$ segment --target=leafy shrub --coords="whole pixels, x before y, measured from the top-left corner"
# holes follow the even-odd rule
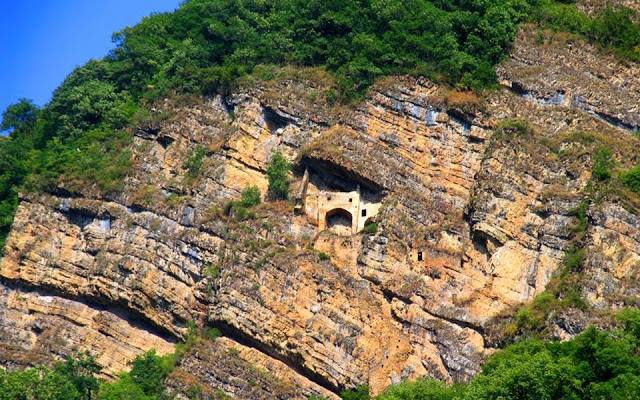
[[[273,154],[267,168],[267,173],[269,185],[268,189],[269,195],[272,199],[287,199],[289,195],[289,172],[291,168],[291,165],[282,154],[282,153],[278,151]]]
[[[640,165],[629,170],[624,172],[620,175],[620,179],[622,183],[636,193],[640,194]]]
[[[515,326],[511,328],[514,332],[512,333],[524,333],[539,332],[544,327],[547,316],[553,307],[557,304],[556,298],[552,293],[544,292],[535,297],[531,303],[519,310],[515,315],[514,322]]]
[[[154,350],[150,351],[137,357],[130,363],[132,367],[130,371],[121,374],[118,379],[112,382],[106,382],[101,385],[98,398],[101,400],[163,400],[168,398],[164,388],[164,380],[174,367],[174,360],[170,357],[162,357],[157,355]]]
[[[204,266],[203,271],[203,273],[207,278],[212,279],[216,279],[220,274],[220,267],[214,264],[208,263]]]
[[[163,386],[164,380],[172,368],[171,364],[164,358],[157,355],[155,351],[151,350],[143,355],[136,357],[131,364],[132,368],[129,374],[134,382],[142,389],[145,394],[158,396],[163,393]]]
[[[91,400],[99,387],[99,383],[95,376],[100,370],[96,363],[94,358],[87,354],[79,354],[74,357],[69,357],[63,362],[56,363],[52,368],[44,367],[32,368],[20,371],[11,372],[0,369],[0,400],[31,399],[62,400]]]
[[[368,386],[364,385],[360,385],[352,389],[343,390],[340,394],[341,400],[368,400],[371,398],[369,394],[369,390]]]
[[[597,149],[593,157],[593,163],[592,174],[594,178],[600,181],[605,181],[611,179],[611,169],[614,164],[613,157],[611,151],[606,148],[602,147]]]
[[[255,186],[251,186],[244,189],[241,194],[241,198],[238,204],[243,207],[248,208],[253,207],[261,203],[261,194],[259,189]]]
[[[364,226],[363,231],[366,234],[372,235],[376,233],[378,228],[378,224],[373,222],[371,222]]]
[[[589,199],[583,199],[574,209],[570,210],[570,215],[576,217],[578,221],[578,225],[573,229],[573,233],[578,235],[582,235],[587,231],[588,227],[588,222],[589,224],[587,213],[589,209],[590,203]]]
[[[197,145],[190,153],[187,160],[184,165],[184,168],[188,170],[188,175],[192,177],[196,177],[200,172],[202,168],[204,159],[207,154],[207,151],[205,147],[201,145]]]
[[[207,339],[210,340],[214,340],[222,335],[221,331],[219,329],[215,328],[208,328],[203,331],[202,336]]]
[[[582,268],[582,263],[585,257],[585,250],[583,249],[572,247],[567,250],[564,257],[563,262],[564,267],[567,272],[579,272]]]
[[[413,382],[404,382],[390,387],[376,398],[376,400],[451,400],[458,399],[457,395],[458,390],[454,387],[450,387],[438,380],[424,378],[426,379],[419,379]]]
[[[318,255],[319,260],[322,261],[326,261],[330,260],[330,256],[327,253],[323,252],[319,252]]]
[[[506,119],[499,124],[494,134],[497,139],[501,139],[505,140],[517,137],[525,137],[529,136],[533,134],[533,128],[529,124],[529,123],[521,119]]]
[[[261,195],[259,190],[256,186],[252,186],[244,189],[241,193],[241,199],[237,201],[231,201],[226,204],[224,211],[225,215],[232,215],[237,220],[241,221],[255,218],[255,213],[250,209],[261,203]]]

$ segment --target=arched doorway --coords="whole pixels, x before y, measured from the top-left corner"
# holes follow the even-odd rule
[[[352,235],[352,225],[353,219],[352,214],[348,211],[344,209],[340,208],[336,208],[331,210],[326,213],[326,228],[331,230],[338,234],[345,235]]]

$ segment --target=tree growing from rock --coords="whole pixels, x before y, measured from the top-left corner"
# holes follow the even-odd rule
[[[269,185],[268,192],[270,198],[276,200],[283,200],[288,199],[289,191],[289,185],[288,176],[291,169],[291,165],[282,154],[281,152],[277,151],[272,156],[269,164],[267,168],[267,173]]]

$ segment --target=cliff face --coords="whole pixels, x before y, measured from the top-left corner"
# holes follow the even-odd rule
[[[23,195],[0,267],[0,357],[8,367],[30,365],[85,349],[97,354],[108,376],[126,367],[126,362],[149,348],[165,354],[186,334],[188,321],[219,328],[225,337],[196,346],[167,383],[178,394],[196,383],[213,397],[220,390],[240,398],[305,398],[312,393],[334,398],[339,388],[367,383],[374,392],[402,379],[428,375],[449,381],[469,379],[493,349],[496,322],[541,292],[560,269],[566,250],[579,244],[586,254],[578,282],[591,309],[606,310],[636,301],[640,259],[640,225],[636,195],[613,189],[593,195],[590,156],[599,144],[609,145],[622,168],[637,164],[638,138],[631,133],[640,123],[637,103],[640,84],[638,69],[603,56],[589,45],[547,34],[542,44],[524,27],[512,56],[498,70],[505,87],[481,102],[469,94],[450,92],[425,80],[400,77],[380,82],[361,105],[350,108],[333,107],[321,99],[326,83],[312,71],[287,79],[259,83],[239,89],[230,97],[158,104],[157,119],[138,128],[133,142],[134,168],[121,193],[105,196],[91,189],[72,195],[62,187],[56,193]],[[273,150],[281,150],[295,165],[291,192],[301,184],[304,169],[337,192],[343,185],[356,185],[381,197],[377,232],[345,236],[318,229],[312,217],[296,214],[290,202],[267,202],[255,208],[255,217],[240,221],[224,214],[225,204],[250,184],[267,191],[266,167]],[[549,321],[557,338],[571,337],[595,319],[592,311],[571,310]],[[208,151],[198,175],[186,172],[184,162],[198,145]],[[524,135],[496,127],[512,117],[528,121],[534,132]],[[588,222],[578,240],[575,208],[591,198],[586,214]]]

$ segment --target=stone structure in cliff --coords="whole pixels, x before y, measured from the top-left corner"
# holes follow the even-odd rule
[[[490,329],[495,321],[541,293],[558,270],[577,230],[576,208],[588,195],[592,147],[600,141],[611,143],[622,168],[639,162],[638,155],[623,149],[638,149],[640,140],[629,131],[640,122],[639,111],[625,102],[627,87],[640,87],[640,73],[619,63],[598,64],[594,49],[584,44],[579,65],[566,58],[554,59],[554,67],[528,69],[529,64],[551,57],[548,45],[538,47],[520,34],[512,57],[499,68],[500,77],[510,88],[493,93],[482,103],[464,100],[425,79],[398,77],[380,82],[360,105],[349,108],[333,107],[308,93],[323,93],[323,84],[311,76],[264,82],[231,94],[181,106],[168,101],[157,106],[173,115],[156,129],[138,128],[132,146],[134,166],[122,192],[107,195],[88,191],[71,195],[64,188],[48,194],[23,194],[0,270],[0,347],[6,367],[28,365],[83,349],[94,352],[109,374],[124,367],[128,359],[153,347],[165,354],[187,333],[189,321],[221,329],[224,337],[187,355],[168,383],[179,394],[191,382],[241,398],[302,398],[314,394],[332,398],[343,388],[367,383],[374,393],[403,379],[431,376],[447,381],[470,379],[493,349]],[[584,259],[584,298],[596,309],[616,308],[639,295],[640,236],[637,201],[622,197],[604,197],[589,209],[581,243],[589,255]],[[286,202],[266,202],[254,208],[252,216],[241,221],[225,215],[224,208],[249,185],[267,191],[266,167],[273,151],[281,151],[295,166],[296,206]],[[197,145],[209,152],[199,177],[187,177],[183,162]],[[504,120],[526,119],[535,129],[525,137],[510,131],[491,136]],[[558,317],[556,337],[571,337],[585,325],[568,326]],[[620,72],[626,84],[600,78],[600,70]],[[360,231],[372,216],[379,226],[375,233]],[[574,82],[568,67],[590,79]],[[244,371],[233,378],[227,371]],[[332,257],[320,260],[319,251]]]
[[[318,231],[330,230],[339,235],[352,235],[358,233],[375,218],[380,208],[382,195],[362,191],[359,183],[342,181],[344,186],[351,188],[355,185],[355,190],[347,190],[331,189],[320,183],[323,179],[320,174],[310,174],[306,168],[296,198],[295,212],[306,214],[318,227]]]

